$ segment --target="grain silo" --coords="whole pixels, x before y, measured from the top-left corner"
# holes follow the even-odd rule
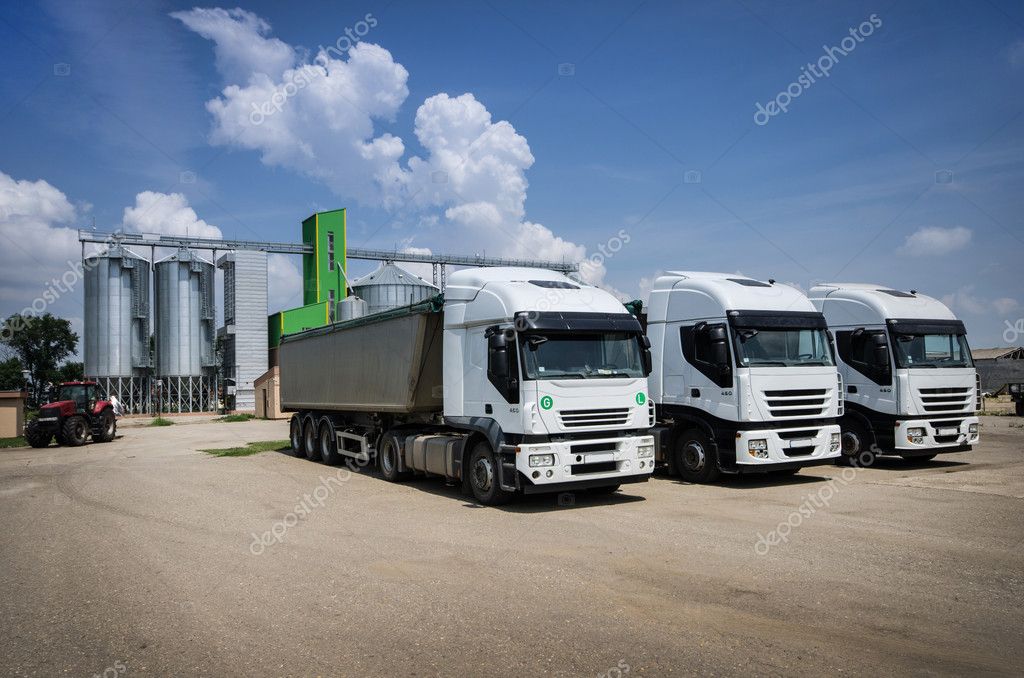
[[[115,243],[105,250],[86,257],[83,262],[84,286],[84,375],[99,383],[101,392],[108,398],[115,397],[127,413],[147,412],[148,397],[147,374],[150,366],[149,327],[150,268],[148,260]]]
[[[154,265],[156,342],[156,374],[160,391],[159,398],[165,411],[180,412],[212,411],[216,408],[217,398],[215,337],[214,266],[189,249],[181,248],[174,254],[159,261]]]
[[[367,312],[372,314],[396,307],[409,305],[429,298],[439,293],[439,289],[418,276],[403,269],[391,262],[384,262],[377,270],[353,282],[352,287],[353,293],[365,301],[367,305]]]

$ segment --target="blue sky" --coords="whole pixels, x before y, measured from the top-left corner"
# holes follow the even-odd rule
[[[234,237],[298,240],[300,220],[317,209],[348,207],[351,245],[546,257],[590,255],[624,230],[630,241],[593,273],[602,284],[635,297],[659,270],[724,270],[799,284],[838,279],[913,288],[946,300],[967,323],[974,347],[1005,345],[1004,330],[1024,315],[1020,274],[1024,243],[1024,6],[1009,2],[725,2],[419,3],[397,2],[246,3],[241,14],[170,16],[193,8],[190,4],[92,1],[0,7],[2,172],[0,312],[11,314],[32,301],[78,247],[66,229],[95,224],[99,229],[163,227],[155,216]],[[261,77],[280,84],[281,72],[261,75],[279,51],[290,54],[293,68],[314,61],[318,47],[332,44],[370,14],[375,22],[360,39],[365,65],[328,76],[288,100],[267,126],[246,131],[210,110],[207,101],[251,105]],[[776,115],[757,125],[756,105],[765,105],[874,14],[878,25]],[[453,135],[481,126],[489,133],[459,184],[449,157]],[[273,270],[272,306],[297,305],[294,264],[278,260]],[[81,318],[80,289],[53,304],[53,312]],[[368,161],[357,149],[379,139],[382,156]],[[345,76],[358,84],[359,94],[324,85]],[[441,168],[453,173],[440,189],[429,180]]]

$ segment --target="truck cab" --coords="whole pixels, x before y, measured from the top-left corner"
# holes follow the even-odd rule
[[[501,484],[527,492],[572,490],[587,487],[617,487],[620,483],[646,481],[653,470],[653,439],[649,433],[655,411],[648,394],[649,346],[639,323],[612,294],[554,272],[539,269],[481,268],[458,271],[449,276],[444,305],[444,420],[452,427],[482,431],[491,441],[508,471],[512,461],[517,477],[502,476]]]
[[[724,273],[680,271],[657,277],[647,306],[646,329],[652,345],[653,368],[649,382],[657,413],[656,441],[658,460],[668,463],[670,471],[691,482],[713,482],[721,473],[794,472],[804,466],[833,463],[840,451],[840,429],[836,419],[843,414],[842,382],[837,370],[824,318],[800,291],[790,286]]]
[[[822,312],[835,335],[840,369],[845,382],[847,409],[842,419],[844,460],[869,465],[876,454],[893,454],[920,460],[930,459],[940,453],[969,451],[979,440],[977,411],[980,407],[980,382],[969,350],[964,324],[941,302],[925,295],[871,284],[830,283],[813,287],[810,294],[813,305]]]

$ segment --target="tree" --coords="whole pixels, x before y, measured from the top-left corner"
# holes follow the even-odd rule
[[[61,383],[61,382],[80,381],[84,380],[84,366],[82,362],[66,362],[58,368],[56,382]]]
[[[31,375],[31,395],[34,402],[39,404],[48,382],[54,382],[59,379],[58,368],[61,362],[76,351],[79,336],[72,331],[69,321],[47,313],[41,316],[12,315],[6,321],[0,333],[0,341],[11,348]]]
[[[19,390],[26,384],[22,373],[22,366],[20,362],[17,358],[11,358],[6,360],[0,361],[0,390]]]

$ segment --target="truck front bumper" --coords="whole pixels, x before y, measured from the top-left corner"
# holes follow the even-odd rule
[[[524,492],[565,491],[587,487],[597,487],[630,482],[643,482],[649,478],[654,468],[654,440],[652,436],[628,436],[540,443],[522,444],[515,447],[515,466],[522,479]]]
[[[894,447],[899,454],[912,454],[916,452],[923,454],[929,454],[946,451],[964,451],[979,443],[979,419],[976,415],[958,419],[942,418],[938,416],[930,420],[918,419],[897,422],[894,431]]]
[[[799,427],[779,429],[745,430],[736,433],[736,472],[754,472],[789,469],[830,462],[841,455],[840,428],[838,424],[816,427]]]

